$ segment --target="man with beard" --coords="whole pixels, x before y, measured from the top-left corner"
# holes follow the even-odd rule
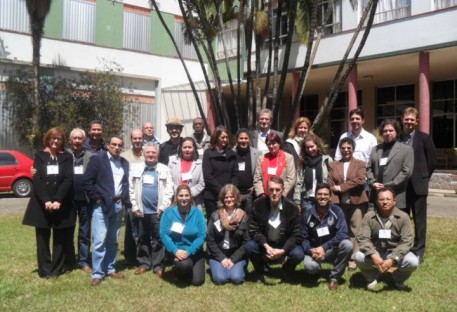
[[[163,164],[168,166],[170,156],[177,155],[178,146],[182,143],[183,139],[181,136],[182,131],[184,126],[178,118],[174,117],[171,117],[166,124],[167,131],[170,137],[169,141],[163,142],[160,146],[160,151],[159,162]]]

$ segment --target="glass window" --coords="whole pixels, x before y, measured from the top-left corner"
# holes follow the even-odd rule
[[[435,9],[441,9],[454,6],[457,6],[457,0],[433,0],[434,8]]]
[[[0,0],[0,29],[6,29],[21,32],[25,32],[30,33],[30,24],[29,17],[26,6],[26,0]]]
[[[10,165],[14,165],[17,164],[16,158],[11,154],[6,152],[1,152],[0,155],[0,166]]]
[[[374,23],[380,23],[384,22],[403,18],[411,16],[411,0],[379,0],[374,19]],[[363,0],[364,2],[363,8],[365,8],[369,1],[367,0]]]
[[[65,0],[64,5],[64,15],[63,38],[76,41],[95,43],[95,25],[96,7],[96,3],[82,0]]]
[[[324,25],[323,34],[330,34],[338,32],[341,32],[341,1],[337,0],[333,1],[331,12],[329,18],[325,21],[325,16],[330,3],[330,0],[321,0],[319,6],[320,11],[319,18],[319,23]]]
[[[123,43],[123,47],[127,49],[149,52],[150,51],[151,29],[151,20],[150,13],[147,15],[144,13],[133,12],[126,10],[124,12],[124,24]]]
[[[395,119],[400,121],[404,109],[410,106],[415,106],[415,85],[405,85],[403,86],[396,86],[377,88],[376,101],[376,126],[379,126],[383,119]]]
[[[318,106],[319,96],[317,95],[307,95],[302,97],[300,105],[300,116],[304,116],[308,118],[313,122],[317,115],[319,107]]]
[[[457,80],[450,80],[448,81],[434,82],[432,85],[432,101],[431,105],[432,127],[433,140],[437,148],[452,148],[456,146],[457,130],[457,108],[456,110],[457,102]]]
[[[224,30],[218,35],[217,40],[217,58],[220,59],[225,57],[224,47],[222,41],[223,39],[227,50],[226,56],[230,57],[234,57],[237,53],[237,29],[238,21],[234,20],[229,22],[224,25]],[[241,31],[240,38],[244,38],[243,33],[243,28]],[[242,51],[244,49],[240,47]],[[241,44],[243,40],[241,39]]]

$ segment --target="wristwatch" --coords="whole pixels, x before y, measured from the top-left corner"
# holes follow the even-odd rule
[[[397,266],[399,264],[400,258],[397,256],[392,258],[393,264]]]

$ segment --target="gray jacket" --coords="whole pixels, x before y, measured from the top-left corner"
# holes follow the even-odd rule
[[[205,182],[203,176],[202,164],[202,160],[198,159],[194,160],[191,166],[191,178],[188,182],[188,186],[190,187],[191,193],[196,205],[201,205],[202,201],[201,194],[205,187]],[[168,167],[171,173],[174,190],[175,191],[180,184],[181,176],[180,167],[181,169],[181,159],[176,156],[170,156]]]

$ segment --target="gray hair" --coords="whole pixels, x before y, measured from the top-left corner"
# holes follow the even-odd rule
[[[86,134],[84,130],[80,128],[74,128],[70,133],[70,139],[72,139],[77,132],[78,132],[82,133],[84,138],[86,137]]]
[[[143,150],[144,152],[146,148],[151,147],[155,148],[159,154],[160,152],[160,145],[153,142],[149,142],[143,146]]]

